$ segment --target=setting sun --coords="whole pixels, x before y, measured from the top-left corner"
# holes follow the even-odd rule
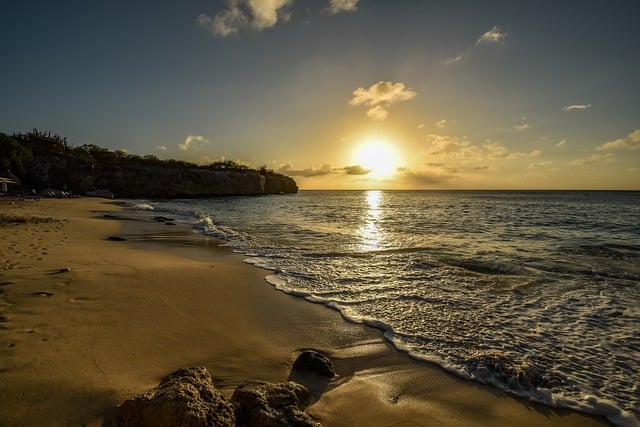
[[[391,144],[383,140],[373,139],[362,144],[353,152],[353,158],[354,162],[366,169],[371,171],[370,175],[376,177],[386,177],[392,175],[398,166],[397,153]]]

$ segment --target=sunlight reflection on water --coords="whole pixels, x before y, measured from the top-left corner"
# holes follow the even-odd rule
[[[361,226],[356,230],[356,235],[361,239],[357,249],[360,251],[373,251],[383,249],[384,231],[380,225],[382,217],[382,210],[381,206],[384,195],[383,191],[376,190],[373,190],[363,193],[366,203],[366,208],[363,213]]]

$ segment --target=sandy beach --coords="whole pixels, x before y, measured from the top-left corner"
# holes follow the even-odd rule
[[[0,426],[40,426],[101,425],[104,417],[119,402],[154,387],[163,376],[181,367],[203,365],[211,371],[217,388],[228,398],[240,383],[250,378],[278,382],[289,379],[292,363],[301,349],[314,348],[331,356],[339,377],[315,390],[322,394],[306,412],[326,426],[430,426],[609,426],[605,419],[533,404],[479,384],[460,379],[434,366],[416,361],[388,346],[378,330],[345,321],[336,311],[279,292],[263,280],[269,272],[244,264],[242,256],[220,246],[218,241],[181,228],[154,221],[127,220],[120,204],[100,199],[64,199],[20,200],[0,198]],[[110,236],[123,236],[127,241],[109,241]]]

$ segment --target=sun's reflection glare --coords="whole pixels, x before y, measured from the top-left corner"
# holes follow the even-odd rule
[[[361,226],[357,229],[357,234],[360,238],[359,250],[366,251],[377,250],[382,249],[383,233],[380,223],[382,212],[381,206],[383,199],[383,191],[371,190],[365,193],[366,209],[363,213]]]

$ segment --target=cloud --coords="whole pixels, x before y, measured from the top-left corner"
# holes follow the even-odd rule
[[[605,151],[621,149],[626,149],[633,150],[640,149],[640,129],[636,129],[635,131],[628,134],[627,137],[614,140],[606,143],[596,148],[597,151]]]
[[[417,187],[428,185],[434,185],[443,183],[449,180],[451,176],[433,172],[429,171],[414,171],[407,168],[402,167],[397,169],[397,170],[404,182]]]
[[[562,110],[565,111],[581,110],[585,110],[591,108],[592,106],[592,104],[578,104],[574,105],[569,105],[562,107]]]
[[[455,120],[447,120],[443,119],[438,121],[435,123],[436,128],[443,129],[447,126],[455,123]]]
[[[275,26],[280,21],[288,21],[291,15],[287,11],[289,6],[293,4],[293,0],[227,0],[227,5],[226,9],[211,17],[205,14],[201,14],[197,17],[196,21],[199,26],[207,29],[217,36],[226,37],[236,34],[243,30],[250,28],[259,31]]]
[[[196,135],[188,135],[184,142],[177,147],[182,151],[187,151],[194,148],[197,148],[198,146],[210,143],[210,141],[202,136]]]
[[[167,147],[162,145],[159,145],[155,146],[155,148],[157,151],[165,152],[167,151]]]
[[[508,148],[497,142],[485,141],[486,143],[482,145],[474,145],[466,137],[460,138],[453,136],[438,135],[432,134],[426,136],[424,140],[428,146],[426,154],[435,157],[448,156],[457,158],[464,162],[484,160],[491,160],[502,159],[513,160],[538,157],[542,154],[541,150],[535,149],[528,153],[516,152],[510,152]]]
[[[616,156],[612,153],[608,153],[604,155],[598,154],[594,154],[588,158],[584,158],[573,160],[569,164],[573,166],[581,166],[587,164],[591,164],[603,161],[607,163],[611,163],[616,161]]]
[[[544,168],[552,165],[554,163],[551,161],[541,161],[543,162],[532,163],[528,165],[528,169],[535,169]]]
[[[203,13],[196,18],[197,25],[208,30],[215,35],[221,37],[228,37],[250,29],[258,32],[275,26],[281,22],[288,22],[292,15],[291,10],[295,0],[227,0],[225,9],[218,13],[213,17]],[[335,14],[346,12],[353,12],[357,10],[359,0],[329,0],[329,7],[325,9],[328,13]]]
[[[386,119],[389,113],[389,109],[393,104],[414,98],[418,94],[410,89],[405,89],[405,85],[400,82],[394,83],[387,81],[380,81],[367,89],[361,87],[352,92],[354,96],[349,102],[350,106],[360,106],[362,105],[370,107],[366,115],[377,120],[382,120]]]
[[[444,65],[448,65],[460,62],[464,59],[464,56],[469,52],[463,52],[465,53],[461,53],[453,57],[447,58],[444,63]]]
[[[514,129],[519,132],[522,131],[529,129],[533,126],[527,123],[523,123],[523,124],[513,126]]]
[[[368,110],[366,114],[367,114],[367,116],[375,120],[381,121],[385,120],[388,116],[389,112],[386,108],[380,105],[376,105]]]
[[[347,166],[343,169],[347,175],[366,175],[370,173],[372,169],[367,169],[359,165],[354,165],[352,166]]]
[[[567,141],[564,139],[560,140],[558,143],[554,144],[557,146],[556,147],[560,148],[564,146],[564,144],[565,146]]]
[[[324,164],[319,168],[314,167],[300,170],[293,169],[292,165],[289,163],[284,163],[277,171],[277,172],[291,176],[314,177],[327,175],[335,173],[330,164]]]
[[[357,10],[358,0],[330,0],[328,9],[329,13],[333,14],[337,14],[343,12],[352,12]]]
[[[475,43],[469,46],[462,52],[454,56],[447,58],[444,62],[445,66],[461,62],[469,54],[481,45],[495,44],[505,41],[509,34],[498,26],[494,26],[476,39]]]
[[[499,26],[495,26],[480,36],[476,41],[476,46],[483,44],[498,43],[502,41],[507,37],[507,33],[498,27]]]
[[[534,158],[539,156],[542,154],[542,150],[536,149],[528,153],[516,152],[511,153],[506,156],[507,159],[512,160],[524,158]]]

